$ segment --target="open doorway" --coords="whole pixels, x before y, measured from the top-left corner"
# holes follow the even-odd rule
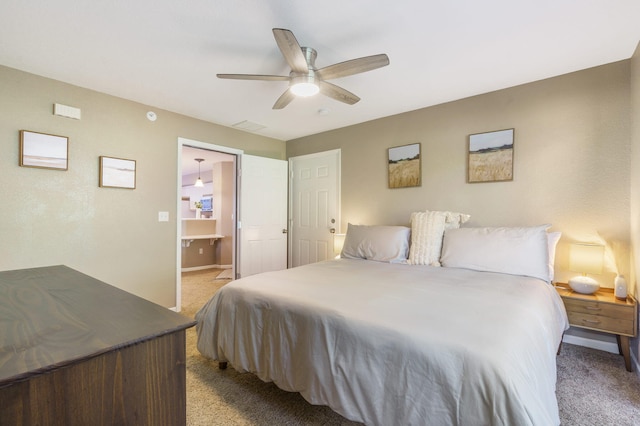
[[[182,276],[197,274],[200,279],[231,279],[235,276],[237,235],[236,234],[237,181],[236,173],[239,151],[195,141],[179,138],[179,161],[178,226],[179,244],[177,262],[176,308],[181,311],[182,299]]]
[[[184,213],[187,217],[177,220],[178,241],[176,291],[176,310],[182,310],[182,271],[204,270],[222,267],[233,279],[268,271],[287,268],[287,161],[244,154],[242,150],[182,138],[178,138],[178,180],[177,209],[179,217]],[[209,193],[204,185],[209,177],[209,163],[213,164],[211,174],[211,212],[200,212],[200,219],[194,202],[209,203]],[[197,192],[193,188],[198,177],[204,182]],[[197,258],[198,263],[182,263],[188,256]],[[211,257],[207,254],[207,245],[212,248]],[[231,264],[227,263],[230,252]]]

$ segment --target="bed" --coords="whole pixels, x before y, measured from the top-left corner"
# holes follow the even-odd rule
[[[428,424],[559,425],[556,391],[556,354],[568,322],[562,302],[545,274],[541,277],[483,270],[483,265],[466,265],[454,251],[460,251],[459,242],[474,249],[479,239],[466,237],[456,243],[454,230],[446,230],[452,237],[436,250],[439,265],[421,264],[406,254],[404,261],[364,259],[358,254],[337,259],[243,278],[224,286],[196,314],[199,352],[211,359],[230,363],[237,371],[253,373],[287,391],[299,392],[309,403],[327,405],[346,418],[372,425],[407,425]],[[370,252],[377,239],[358,238],[356,246]],[[544,231],[544,258],[549,256],[546,227],[538,227],[536,239],[542,242],[540,228]],[[531,258],[530,246],[525,253],[515,254]],[[507,255],[513,257],[512,248],[508,246]],[[511,259],[518,269],[520,259]]]

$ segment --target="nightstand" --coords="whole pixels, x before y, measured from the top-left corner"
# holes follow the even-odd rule
[[[632,371],[630,353],[629,338],[637,335],[637,302],[632,296],[628,296],[626,300],[620,300],[614,297],[613,289],[602,288],[590,295],[581,294],[573,291],[566,283],[556,283],[555,287],[563,301],[567,312],[570,325],[574,327],[595,330],[608,333],[616,334],[619,352],[624,357],[626,369]]]

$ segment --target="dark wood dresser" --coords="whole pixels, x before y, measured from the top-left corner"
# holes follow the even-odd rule
[[[186,425],[186,410],[185,330],[196,324],[193,320],[67,267],[53,266],[0,272],[0,425]]]

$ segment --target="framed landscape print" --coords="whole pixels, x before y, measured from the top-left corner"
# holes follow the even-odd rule
[[[389,148],[388,151],[388,182],[389,188],[395,188],[416,187],[421,186],[421,169],[420,146],[419,142],[407,145]]]
[[[467,172],[468,170],[467,183],[510,181],[513,180],[514,129],[508,129],[496,131],[469,135],[468,163]]]
[[[68,170],[68,137],[47,134],[24,130],[20,130],[20,144],[19,165],[25,167],[30,167],[61,170]]]
[[[104,156],[100,156],[100,162],[99,185],[101,187],[121,188],[130,189],[135,189],[136,185],[136,161],[132,160],[116,158]]]

